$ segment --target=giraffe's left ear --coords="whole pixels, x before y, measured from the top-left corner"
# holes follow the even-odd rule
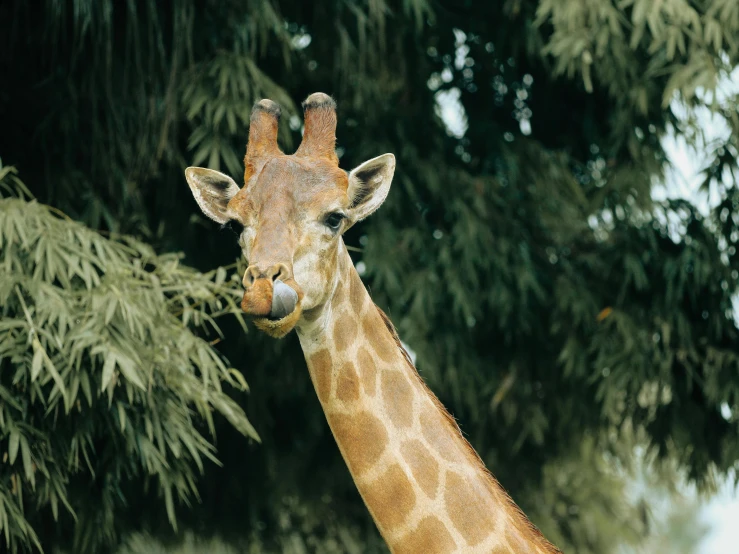
[[[190,187],[194,197],[204,214],[218,223],[223,224],[227,222],[229,218],[226,214],[227,205],[231,198],[240,190],[237,184],[229,176],[214,170],[196,167],[188,167],[185,172],[186,179]]]
[[[365,162],[350,172],[347,193],[350,199],[350,205],[347,211],[349,219],[353,222],[359,221],[365,218],[375,211],[384,201],[389,191],[395,168],[395,158],[393,154],[384,154]]]

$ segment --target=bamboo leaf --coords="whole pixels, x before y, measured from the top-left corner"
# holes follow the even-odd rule
[[[20,441],[20,435],[19,431],[15,428],[10,430],[8,451],[9,458],[9,462],[12,466],[14,463],[18,453]]]
[[[117,361],[115,354],[109,351],[106,355],[104,361],[102,374],[101,381],[101,393],[107,389],[113,378],[116,365]]]
[[[38,343],[38,339],[34,339],[34,352],[32,361],[31,376],[31,380],[34,381],[37,379],[41,371],[44,359],[44,356],[41,345]]]
[[[34,485],[35,481],[33,462],[31,455],[31,452],[29,444],[25,436],[21,435],[20,438],[20,450],[26,479]]]

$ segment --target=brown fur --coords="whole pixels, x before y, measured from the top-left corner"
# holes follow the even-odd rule
[[[374,360],[368,350],[364,346],[360,346],[357,355],[357,364],[361,371],[361,377],[363,389],[367,395],[372,396],[376,395],[377,368]]]
[[[416,503],[416,496],[413,488],[407,476],[399,464],[394,464],[389,467],[385,473],[369,485],[361,486],[363,497],[380,526],[392,529],[405,522]]]
[[[276,103],[265,99],[256,103],[252,109],[247,150],[244,160],[245,166],[244,181],[248,182],[251,177],[260,170],[269,158],[282,154],[277,145],[278,128],[281,111]]]
[[[463,533],[469,545],[474,546],[480,543],[488,536],[490,529],[495,527],[495,516],[499,514],[493,514],[494,507],[480,495],[479,487],[473,486],[469,477],[463,477],[453,472],[447,472],[444,490],[444,499],[449,516],[459,532]]]
[[[353,316],[345,312],[336,319],[334,326],[334,339],[337,350],[342,351],[346,350],[356,337],[357,331],[356,321]]]
[[[381,388],[385,409],[391,422],[398,428],[403,428],[410,427],[413,422],[413,411],[409,408],[412,404],[414,395],[411,386],[403,372],[395,370],[385,370],[381,372]]]
[[[397,349],[392,339],[383,333],[383,322],[382,318],[385,314],[378,315],[370,312],[367,317],[363,318],[362,323],[363,331],[369,345],[382,360],[389,363],[393,361]]]
[[[431,448],[439,455],[446,460],[452,462],[466,456],[461,447],[455,428],[449,429],[449,421],[446,415],[437,411],[426,415],[421,421],[421,429],[424,437]],[[443,428],[447,432],[440,432]]]
[[[361,316],[364,311],[367,296],[365,287],[357,273],[352,273],[349,285],[349,290],[350,304],[354,312],[357,316]]]
[[[350,469],[355,476],[359,476],[375,465],[387,446],[388,442],[388,434],[384,427],[377,417],[368,412],[361,412],[355,415],[349,416],[328,412],[327,418],[334,435],[342,437],[342,448],[345,459]]]
[[[405,442],[401,445],[401,454],[411,470],[413,477],[427,496],[432,499],[436,497],[440,481],[439,476],[439,463],[427,451],[426,445],[417,440],[413,439]]]
[[[252,315],[259,316],[267,316],[271,310],[273,295],[273,287],[272,282],[266,279],[258,279],[244,294],[241,304],[242,310]]]
[[[308,97],[303,104],[304,110],[304,121],[305,129],[302,142],[295,155],[299,157],[320,158],[325,158],[338,165],[338,158],[335,152],[335,132],[337,124],[336,111],[336,104],[328,95],[321,93],[315,93]]]
[[[416,528],[406,536],[400,540],[394,550],[396,554],[450,554],[456,550],[456,544],[442,522],[437,518],[433,516],[428,516],[422,520]]]
[[[322,349],[311,356],[309,361],[312,377],[313,375],[314,385],[320,402],[324,403],[328,402],[330,396],[332,383],[331,373],[332,371],[332,361],[330,353],[327,349]]]
[[[360,392],[360,384],[359,377],[356,370],[353,365],[349,363],[345,363],[340,370],[337,381],[337,398],[344,402],[353,402],[359,399]]]

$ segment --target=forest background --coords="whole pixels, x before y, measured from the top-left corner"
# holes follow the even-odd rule
[[[732,0],[515,0],[500,1],[364,0],[169,0],[9,0],[0,4],[0,434],[0,545],[10,551],[151,552],[153,548],[263,552],[384,552],[383,546],[342,461],[311,386],[296,336],[274,342],[250,329],[239,313],[241,260],[235,237],[202,217],[184,182],[183,168],[197,164],[240,176],[251,105],[264,96],[282,105],[281,146],[291,152],[301,140],[300,101],[313,91],[330,92],[339,103],[338,153],[345,170],[384,152],[395,153],[399,165],[384,209],[344,237],[375,300],[391,316],[428,384],[448,407],[490,469],[547,536],[566,552],[694,552],[705,531],[690,489],[708,492],[733,477],[739,455],[739,334],[732,303],[739,287],[739,190],[736,183],[739,121],[737,95],[715,93],[739,62],[739,4]],[[662,141],[669,134],[700,151],[706,210],[688,200],[660,199],[653,194],[671,168]],[[719,139],[705,136],[698,117],[709,112],[730,130]],[[452,106],[455,124],[443,115]]]

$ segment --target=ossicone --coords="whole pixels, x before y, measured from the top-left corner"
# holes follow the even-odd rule
[[[281,109],[279,105],[270,99],[262,99],[255,103],[251,111],[248,143],[244,161],[245,165],[245,183],[257,170],[258,166],[268,158],[282,153],[279,149],[277,141]]]
[[[337,119],[335,102],[328,94],[318,92],[312,94],[303,102],[305,130],[302,141],[295,155],[302,157],[320,157],[328,159],[338,164],[338,158],[335,151]]]

